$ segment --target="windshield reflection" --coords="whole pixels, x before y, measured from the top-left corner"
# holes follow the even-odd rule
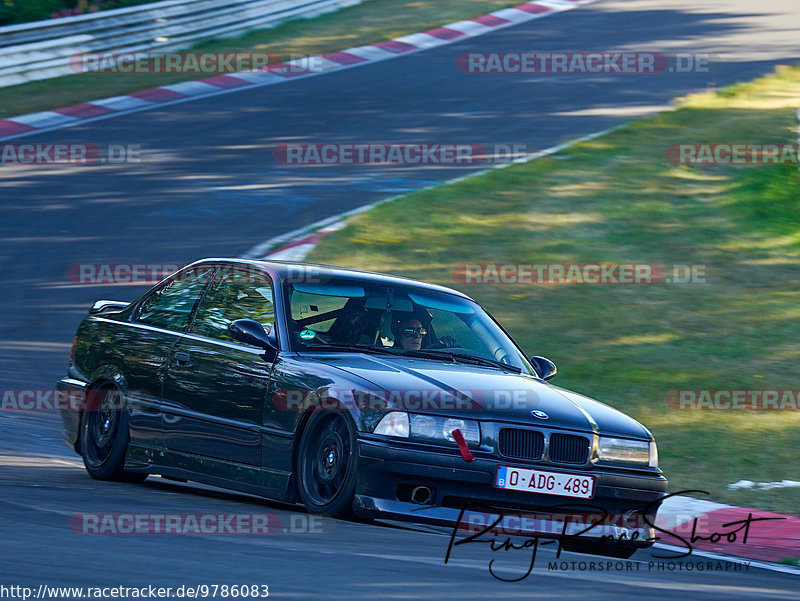
[[[511,372],[534,375],[532,368],[518,348],[476,302],[455,295],[411,286],[395,286],[341,278],[322,284],[301,284],[287,285],[287,326],[292,350],[322,352],[363,352],[375,354],[408,356],[501,369]]]

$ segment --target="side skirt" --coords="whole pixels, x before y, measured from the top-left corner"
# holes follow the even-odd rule
[[[176,451],[157,449],[130,444],[126,456],[125,471],[156,474],[193,481],[286,502],[297,502],[291,473],[235,463]]]

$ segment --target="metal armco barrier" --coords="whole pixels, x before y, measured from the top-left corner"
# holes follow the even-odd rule
[[[32,81],[57,77],[74,73],[70,65],[70,57],[83,53],[173,51],[187,48],[203,40],[236,36],[251,30],[269,28],[293,19],[311,17],[359,3],[363,0],[169,0],[154,3],[84,15],[9,26],[0,28],[0,88]]]

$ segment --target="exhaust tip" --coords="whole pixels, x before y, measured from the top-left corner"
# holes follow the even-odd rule
[[[418,486],[413,489],[411,493],[411,500],[415,503],[423,505],[430,503],[432,496],[432,492],[429,487],[423,486]]]

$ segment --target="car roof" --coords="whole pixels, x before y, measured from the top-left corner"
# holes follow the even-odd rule
[[[260,260],[229,258],[207,258],[192,263],[192,265],[198,265],[206,263],[222,263],[259,265],[275,273],[281,278],[289,276],[297,277],[299,269],[313,271],[313,275],[317,277],[348,278],[361,281],[392,285],[413,286],[424,289],[450,294],[471,300],[469,296],[457,290],[442,286],[399,276],[353,269],[339,266],[300,262]]]

